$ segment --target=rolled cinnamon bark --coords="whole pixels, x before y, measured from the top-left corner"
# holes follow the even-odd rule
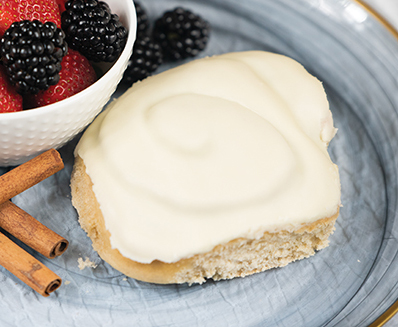
[[[21,248],[4,235],[5,234],[0,233],[0,265],[1,265],[26,284],[43,296],[47,297],[52,292],[56,290],[60,286],[62,282],[61,278],[28,253]]]
[[[18,239],[38,252],[51,259],[62,254],[68,247],[68,241],[41,223],[33,217],[10,201],[0,204],[0,227],[2,228]]]
[[[54,149],[50,149],[27,162],[19,166],[0,176],[0,204],[8,200],[36,184],[62,169],[64,165],[59,152]]]

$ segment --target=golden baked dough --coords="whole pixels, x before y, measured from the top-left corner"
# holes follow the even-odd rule
[[[311,256],[317,251],[328,246],[328,238],[334,230],[334,224],[339,213],[302,226],[294,231],[281,231],[274,233],[265,232],[260,239],[237,238],[225,244],[219,244],[211,251],[180,260],[174,263],[166,263],[156,260],[149,264],[140,263],[124,257],[118,250],[111,247],[110,240],[110,232],[106,230],[103,216],[92,188],[91,178],[87,175],[83,160],[77,155],[71,179],[72,202],[78,212],[80,224],[92,241],[93,247],[103,259],[116,269],[128,276],[139,280],[161,284],[176,283],[202,283],[209,278],[216,280],[242,277],[276,267],[282,267],[291,262]]]

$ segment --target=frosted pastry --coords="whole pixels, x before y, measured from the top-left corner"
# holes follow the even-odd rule
[[[75,151],[76,159],[71,183],[73,202],[78,211],[81,225],[93,242],[93,247],[105,261],[126,275],[144,281],[159,283],[202,283],[208,278],[225,279],[252,274],[313,255],[315,251],[326,247],[340,208],[340,184],[337,166],[330,159],[327,148],[336,131],[322,84],[298,63],[288,57],[266,52],[254,51],[227,54],[196,60],[147,79],[136,84],[100,114],[84,134]]]

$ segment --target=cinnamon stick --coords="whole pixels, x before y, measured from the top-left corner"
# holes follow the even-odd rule
[[[3,203],[8,200],[29,188],[57,172],[62,169],[64,165],[60,155],[55,149],[50,149],[25,163],[0,176],[0,203]]]
[[[51,259],[64,253],[69,245],[68,241],[41,223],[33,217],[10,201],[0,204],[0,227],[2,228],[18,239],[38,252]]]
[[[22,281],[40,294],[46,297],[60,286],[62,282],[61,278],[36,259],[13,242],[3,234],[0,232],[0,264],[6,269],[17,277]]]

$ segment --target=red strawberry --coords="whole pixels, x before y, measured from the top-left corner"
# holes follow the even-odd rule
[[[62,12],[66,10],[65,7],[65,3],[69,0],[56,0],[59,8],[60,14],[62,14]]]
[[[64,57],[61,63],[62,68],[60,72],[60,80],[56,85],[48,87],[49,89],[42,91],[35,95],[30,95],[25,98],[25,108],[33,108],[43,106],[60,101],[77,93],[88,87],[96,81],[96,75],[94,70],[89,61],[82,55],[75,50],[69,49],[67,54]]]
[[[61,19],[57,0],[0,0],[0,38],[4,33],[7,30],[13,22],[24,20],[39,20],[44,23],[48,21],[53,22],[61,29]]]
[[[22,103],[23,105],[22,96],[17,93],[15,89],[10,83],[4,69],[2,65],[0,65],[0,113],[3,113],[21,111],[23,108]]]

